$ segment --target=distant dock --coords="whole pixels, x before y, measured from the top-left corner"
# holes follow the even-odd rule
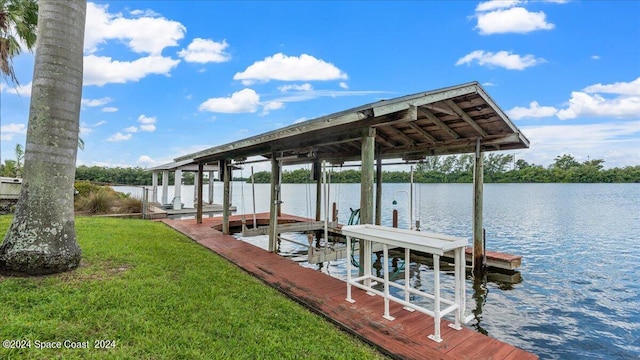
[[[161,219],[166,218],[185,217],[196,216],[197,210],[196,208],[167,209],[162,207],[157,203],[153,204],[150,204],[150,210],[148,216],[149,219]],[[202,209],[203,214],[211,216],[223,213],[223,205],[219,204],[204,204]],[[237,211],[235,206],[230,206],[229,211],[233,212]]]

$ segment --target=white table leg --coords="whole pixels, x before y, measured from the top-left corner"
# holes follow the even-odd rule
[[[347,294],[346,301],[353,303],[356,301],[352,299],[351,286],[351,241],[352,241],[350,236],[346,236],[346,243],[347,249],[346,253],[347,259],[346,270],[347,268]]]
[[[392,321],[396,319],[390,315],[389,310],[389,283],[388,260],[388,245],[383,243],[383,262],[382,267],[383,265],[384,281],[384,313],[383,318]]]
[[[434,269],[434,334],[427,336],[431,339],[437,342],[441,342],[442,340],[440,336],[440,325],[441,321],[440,308],[440,281],[439,276],[440,266],[439,262],[440,256],[435,254],[433,255]]]
[[[410,302],[410,291],[409,293],[410,285],[410,248],[405,248],[405,258],[404,262],[405,274],[405,284],[404,288],[405,296],[404,295],[405,299],[406,302]],[[403,309],[407,311],[411,312],[415,311],[415,309],[409,306],[404,306]]]

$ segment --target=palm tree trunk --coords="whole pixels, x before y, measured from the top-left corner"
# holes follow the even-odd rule
[[[78,142],[79,116],[82,90],[83,68],[83,46],[86,10],[86,0],[40,0],[33,84],[26,142],[23,184],[13,221],[0,248],[0,271],[31,274],[57,273],[77,267],[81,258],[81,251],[76,240],[73,208],[75,165]]]

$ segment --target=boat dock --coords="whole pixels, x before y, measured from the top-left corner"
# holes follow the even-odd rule
[[[197,212],[197,208],[191,208],[183,207],[179,209],[164,208],[158,203],[152,203],[146,217],[150,219],[157,219],[179,217],[187,217],[191,216],[195,217]],[[223,205],[214,203],[212,204],[204,204],[202,208],[202,213],[206,215],[213,216],[216,214],[221,214],[223,211]],[[233,212],[237,211],[235,206],[230,206],[229,211]]]
[[[268,235],[269,213],[257,213],[256,217],[257,229],[253,229],[253,214],[229,216],[229,227],[237,232],[241,231],[244,223],[246,227],[244,230],[247,236],[258,235]],[[289,232],[310,231],[322,229],[322,222],[315,221],[311,219],[285,214],[278,218],[279,229],[278,232]],[[487,268],[510,271],[514,271],[521,266],[522,256],[493,251],[485,251]],[[340,259],[346,257],[346,249],[339,249],[329,254],[320,253],[310,256],[309,263],[315,263]],[[330,223],[329,232],[333,237],[342,237],[341,232],[341,225],[337,224],[335,226]],[[465,253],[466,265],[471,267],[473,259],[473,247],[467,247]],[[222,217],[217,217],[212,220],[214,229],[222,232]],[[452,254],[445,254],[443,258],[449,260],[453,258]]]
[[[434,318],[417,311],[413,312],[404,311],[401,305],[393,303],[390,308],[390,313],[396,320],[390,321],[383,318],[383,299],[378,296],[369,296],[361,289],[353,289],[351,294],[356,303],[350,303],[345,300],[347,287],[345,282],[313,269],[302,267],[295,262],[225,234],[215,228],[223,222],[221,217],[203,218],[200,224],[196,219],[182,220],[162,219],[164,223],[228,260],[316,313],[328,319],[346,331],[377,347],[384,353],[394,358],[405,359],[538,359],[535,355],[467,328],[457,331],[447,326],[452,322],[442,319],[442,342],[437,343],[427,337],[434,331]],[[278,218],[282,222],[299,222],[305,218],[284,215]],[[230,216],[230,222],[252,221],[252,216]],[[267,221],[269,214],[260,214],[258,223]]]

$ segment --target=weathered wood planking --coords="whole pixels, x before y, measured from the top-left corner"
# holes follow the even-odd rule
[[[162,220],[167,224],[207,248],[213,251],[281,292],[287,296],[326,318],[350,333],[377,347],[386,354],[398,359],[538,359],[535,355],[466,328],[456,331],[446,326],[451,322],[443,321],[442,332],[443,341],[439,344],[430,340],[426,336],[433,332],[433,318],[418,312],[406,313],[399,304],[392,304],[390,310],[396,321],[389,321],[382,318],[382,298],[369,296],[359,289],[354,289],[353,298],[357,301],[352,304],[345,301],[346,284],[342,281],[315,270],[302,267],[292,261],[221,233],[211,228],[221,218],[204,218],[202,224],[196,224],[196,220]],[[320,357],[324,354],[314,354]]]

